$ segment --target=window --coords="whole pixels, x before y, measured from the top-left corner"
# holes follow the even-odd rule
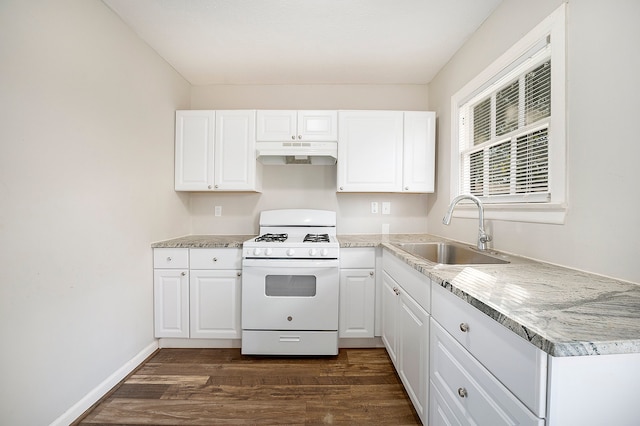
[[[563,5],[478,76],[452,97],[452,197],[466,193],[478,196],[485,204],[488,218],[551,223],[563,223],[565,209],[565,35],[565,10]]]

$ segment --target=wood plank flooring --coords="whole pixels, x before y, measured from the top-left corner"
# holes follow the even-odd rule
[[[341,349],[339,355],[332,357],[261,357],[240,355],[240,349],[161,349],[74,425],[172,425],[255,424],[320,425],[324,424],[343,425],[412,425],[421,424],[385,350],[377,349]]]

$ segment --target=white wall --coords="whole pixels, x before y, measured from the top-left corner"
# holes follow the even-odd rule
[[[391,233],[404,232],[410,233],[427,232],[426,213],[428,195],[382,194],[336,194],[336,166],[289,165],[285,166],[265,166],[263,174],[263,192],[259,194],[192,194],[190,205],[194,233],[249,234],[258,233],[258,215],[261,210],[285,208],[313,208],[335,210],[338,216],[338,233],[380,233],[383,224],[388,224]],[[428,102],[427,88],[423,85],[232,85],[192,87],[192,109],[355,109],[426,110]],[[370,214],[371,201],[391,201],[391,215]],[[216,205],[222,206],[223,216],[214,218],[213,212]]]
[[[4,1],[0,3],[0,182],[0,338],[0,425],[43,425],[51,423],[134,356],[154,343],[153,331],[151,242],[190,232],[187,198],[173,192],[173,134],[175,109],[190,107],[190,86],[137,37],[99,0]]]
[[[635,164],[640,156],[640,145],[634,124],[640,113],[640,104],[637,99],[638,76],[640,72],[640,57],[638,53],[640,2],[633,0],[617,0],[606,2],[595,0],[573,0],[568,4],[567,23],[568,52],[567,119],[568,212],[564,226],[498,221],[490,221],[495,248],[579,269],[640,283],[640,270],[636,257],[640,240],[640,223],[638,219],[640,168]],[[505,0],[492,15],[429,85],[430,108],[436,111],[438,119],[437,195],[429,198],[429,229],[431,233],[474,243],[477,232],[477,220],[455,218],[448,228],[440,223],[450,200],[450,97],[563,2],[556,0],[529,2]]]

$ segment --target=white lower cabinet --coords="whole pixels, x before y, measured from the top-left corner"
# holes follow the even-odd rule
[[[430,425],[450,424],[506,426],[511,425],[519,425],[540,426],[544,425],[544,419],[538,418],[521,403],[517,398],[436,322],[431,319],[431,369],[432,403]],[[441,409],[433,409],[440,405]],[[445,418],[453,421],[444,421]]]
[[[434,283],[432,293],[431,346],[431,369],[430,373],[431,391],[430,425],[460,424],[465,425],[532,425],[540,426],[545,425],[547,357],[545,353],[519,337],[449,291]]]
[[[383,253],[382,299],[382,339],[399,376],[417,412],[423,423],[427,424],[428,411],[429,377],[429,315],[428,311],[430,304],[430,281],[426,276],[422,275],[391,255]]]
[[[241,293],[241,250],[233,248],[191,249],[183,248],[175,249],[155,248],[154,253],[154,306],[155,336],[161,338],[239,339],[241,335],[240,313]]]
[[[170,337],[181,338],[189,336],[189,264],[188,249],[161,248],[155,249],[153,254],[154,262],[154,328],[156,337]]]
[[[342,248],[340,255],[340,279],[339,338],[374,338],[375,314],[375,248],[369,247],[362,248]]]
[[[190,338],[235,339],[241,338],[240,308],[241,292],[241,272],[234,270],[191,270],[190,275]]]
[[[169,337],[180,338],[189,337],[189,280],[188,269],[154,269],[154,328],[156,337]]]

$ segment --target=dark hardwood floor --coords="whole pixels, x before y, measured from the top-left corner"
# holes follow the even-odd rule
[[[384,349],[341,349],[339,355],[332,357],[270,357],[242,356],[239,349],[162,349],[157,352],[74,425],[167,425],[268,424],[307,425],[317,424],[352,425],[413,425],[421,423]]]

